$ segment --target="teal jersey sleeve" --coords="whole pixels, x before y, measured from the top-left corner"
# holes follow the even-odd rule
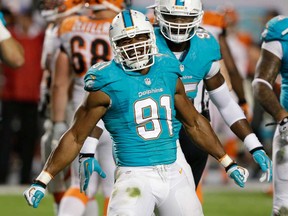
[[[116,82],[121,78],[117,75],[123,73],[122,68],[113,61],[109,61],[107,62],[101,62],[94,65],[89,69],[84,77],[85,86],[84,87],[85,90],[90,92],[92,91],[96,91],[100,90],[106,93],[110,96],[109,93],[109,87],[111,83]]]
[[[288,17],[279,15],[280,16],[275,17],[268,21],[262,34],[261,37],[263,41],[267,42],[276,40],[281,41],[288,41]]]
[[[115,71],[115,65],[111,63],[113,62],[111,61],[107,62],[104,62],[98,63],[94,65],[89,69],[84,77],[85,86],[84,87],[85,90],[90,92],[93,91],[97,91],[101,89],[107,85],[111,82],[111,78],[110,74],[114,69]]]

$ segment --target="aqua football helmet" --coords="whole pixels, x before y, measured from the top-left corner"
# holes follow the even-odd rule
[[[156,41],[154,32],[153,27],[146,16],[140,12],[133,10],[124,10],[117,15],[113,20],[111,25],[109,34],[115,61],[117,63],[121,64],[123,69],[126,71],[136,71],[154,65],[154,57],[157,53]],[[136,38],[140,36],[145,35],[148,39],[141,40],[131,43],[123,45],[120,45],[120,41],[126,38]]]
[[[163,35],[168,39],[174,42],[179,43],[187,41],[192,38],[195,34],[197,29],[201,23],[203,14],[204,13],[202,9],[202,4],[200,0],[156,0],[155,8],[156,18],[159,23],[160,28]]]

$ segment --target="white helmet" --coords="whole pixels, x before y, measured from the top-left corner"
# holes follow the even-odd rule
[[[155,10],[156,14],[156,19],[158,20],[162,34],[168,39],[174,42],[179,43],[186,41],[190,39],[194,36],[196,31],[202,20],[203,12],[202,8],[202,4],[200,0],[156,0]],[[175,16],[190,17],[194,19],[190,22],[182,23],[177,22],[173,22],[172,19],[168,22],[165,18],[166,14],[168,16]]]
[[[154,57],[157,53],[156,41],[153,27],[146,16],[140,12],[133,10],[124,10],[114,17],[111,25],[109,34],[115,61],[116,63],[120,63],[125,71],[134,71],[143,69],[153,65],[154,63]],[[140,34],[148,34],[148,40],[142,41],[127,45],[121,46],[116,45],[118,40],[125,38],[132,38]]]

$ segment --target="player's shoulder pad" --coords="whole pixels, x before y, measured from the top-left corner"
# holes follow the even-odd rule
[[[196,32],[194,37],[192,39],[192,43],[197,43],[198,45],[199,52],[202,52],[200,51],[207,53],[204,55],[208,56],[210,55],[216,57],[216,59],[220,59],[221,57],[220,47],[219,43],[211,33],[202,27],[199,27]]]
[[[277,40],[280,41],[288,41],[288,16],[278,15],[280,16],[277,16],[268,21],[266,25],[264,30],[261,35],[261,39],[266,42]]]
[[[161,46],[162,44],[166,44],[164,36],[163,36],[159,27],[159,26],[155,27],[154,26],[154,31],[156,39],[156,42],[157,46]]]
[[[76,21],[80,19],[81,16],[77,15],[73,15],[68,17],[63,20],[62,21],[59,27],[59,34],[58,32],[59,36],[60,36],[67,33],[71,32]]]
[[[155,57],[155,65],[158,65],[159,69],[165,73],[167,75],[175,75],[179,77],[183,76],[182,75],[182,70],[184,69],[182,65],[176,58],[164,53],[158,53]]]
[[[98,63],[94,65],[89,69],[84,77],[84,80],[85,84],[84,89],[87,91],[95,91],[99,90],[113,81],[113,74],[111,73],[115,73],[118,70],[122,70],[116,64],[113,60],[112,61],[102,62]]]
[[[154,30],[156,39],[156,43],[159,53],[171,55],[171,54],[173,55],[166,42],[166,40],[164,36],[163,36],[159,27],[158,27],[154,28]]]
[[[154,32],[156,36],[162,35],[161,34],[160,28],[161,27],[157,26],[152,27],[154,28]]]
[[[213,33],[211,33],[203,27],[201,26],[202,27],[198,27],[197,29],[194,37],[198,38],[198,39],[203,41],[209,44],[214,44],[214,43],[218,44],[217,40],[215,38],[212,34]]]

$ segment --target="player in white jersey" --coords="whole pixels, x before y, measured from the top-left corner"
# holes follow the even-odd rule
[[[273,185],[274,189],[273,194],[273,216],[284,216],[288,215],[288,165],[288,93],[287,89],[288,79],[288,17],[279,15],[268,21],[262,34],[263,44],[262,42],[261,54],[256,67],[255,77],[252,83],[255,97],[266,111],[274,117],[277,126],[274,134],[273,143],[272,159],[273,161]],[[281,84],[280,102],[273,89],[274,85],[278,75],[280,75],[282,79]]]
[[[59,26],[64,18],[75,13],[77,11],[83,6],[81,1],[76,2],[70,0],[66,1],[60,0],[41,0],[39,6],[41,14],[48,23],[45,34],[41,59],[41,66],[43,70],[43,75],[41,85],[41,98],[39,108],[40,114],[45,118],[44,127],[44,133],[41,139],[41,159],[44,165],[44,163],[51,152],[57,145],[60,136],[64,133],[67,128],[65,125],[55,123],[55,124],[52,123],[50,115],[50,95],[51,77],[55,70],[56,59],[59,53],[60,43],[60,39],[58,36],[58,32]],[[55,211],[55,214],[58,215],[58,210],[59,204],[67,188],[70,184],[70,172],[68,167],[56,177],[51,183],[48,188],[48,191],[53,194]]]
[[[72,108],[72,114],[77,109],[85,95],[83,78],[88,68],[97,63],[104,61],[109,61],[113,56],[109,41],[109,30],[112,19],[117,13],[113,10],[116,8],[120,9],[122,1],[105,1],[106,4],[98,3],[98,1],[84,1],[87,15],[81,15],[72,16],[64,20],[60,26],[59,31],[59,35],[61,42],[61,51],[57,59],[55,75],[52,79],[52,120],[59,123],[70,124],[72,119],[65,119],[65,110],[69,103]],[[59,212],[59,216],[70,215],[70,216],[93,215],[98,211],[97,202],[95,202],[95,197],[100,179],[94,174],[86,194],[80,193],[79,162],[87,157],[85,148],[81,150],[82,155],[73,161],[71,168],[71,185],[61,201]],[[101,120],[89,138],[84,142],[92,152],[99,161],[107,176],[101,183],[105,199],[105,206],[104,210],[105,214],[114,180],[113,174],[115,167],[112,152],[112,141],[109,134],[103,125]],[[71,99],[68,97],[71,93]]]
[[[84,141],[99,120],[103,118],[106,126],[113,138],[114,144],[115,159],[118,166],[116,172],[116,178],[108,209],[108,215],[113,216],[119,215],[140,216],[152,215],[155,205],[159,210],[159,214],[165,216],[188,215],[202,216],[203,212],[194,190],[191,186],[184,170],[176,161],[177,142],[179,130],[177,117],[183,124],[192,140],[208,152],[226,168],[227,172],[239,186],[244,187],[248,173],[246,169],[235,164],[225,152],[207,120],[197,112],[186,96],[183,84],[179,78],[181,71],[180,64],[167,55],[157,55],[157,51],[154,30],[147,17],[137,11],[131,10],[124,10],[114,18],[109,33],[115,58],[111,62],[100,63],[91,67],[85,76],[85,88],[89,93],[75,114],[74,123],[61,139],[58,146],[49,158],[43,171],[37,178],[34,184],[23,193],[28,203],[36,208],[44,195],[46,186],[54,176],[77,156]],[[91,171],[96,171],[103,177],[103,172],[94,159],[94,163],[83,163],[89,167]],[[90,172],[85,179],[89,181]]]

